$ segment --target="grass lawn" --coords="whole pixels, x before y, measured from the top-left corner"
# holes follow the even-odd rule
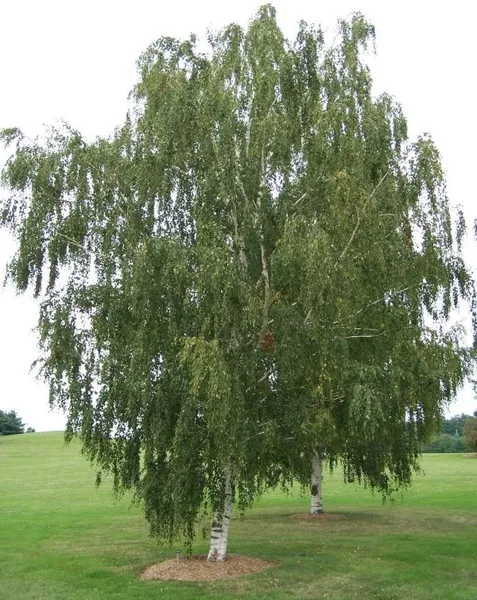
[[[120,600],[171,599],[175,600],[226,599],[300,599],[461,600],[477,600],[477,458],[466,455],[424,455],[423,460],[424,476],[420,476],[403,498],[383,506],[380,499],[355,485],[344,485],[338,473],[325,479],[325,507],[328,512],[341,513],[342,519],[317,521],[295,519],[293,515],[308,511],[308,498],[301,497],[299,491],[289,497],[278,491],[269,492],[243,519],[232,520],[229,552],[279,561],[279,566],[253,575],[206,583],[147,581],[139,580],[139,573],[149,565],[175,556],[175,549],[160,547],[149,537],[141,511],[126,498],[119,502],[113,500],[108,484],[97,490],[94,486],[95,475],[75,444],[64,448],[62,433],[35,433],[0,438],[0,599],[5,600]],[[193,552],[206,553],[207,542],[198,538]]]

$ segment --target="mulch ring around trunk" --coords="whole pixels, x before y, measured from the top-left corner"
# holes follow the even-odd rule
[[[207,557],[202,555],[193,555],[189,557],[182,557],[178,560],[174,558],[148,567],[141,575],[142,580],[158,579],[163,580],[196,581],[209,581],[249,574],[265,570],[278,564],[276,561],[272,561],[238,555],[229,555],[227,561],[223,562],[211,562],[207,561]]]
[[[306,513],[301,514],[296,514],[291,517],[295,519],[312,520],[317,520],[315,521],[324,520],[342,520],[346,518],[344,514],[336,513],[318,513],[314,514]]]

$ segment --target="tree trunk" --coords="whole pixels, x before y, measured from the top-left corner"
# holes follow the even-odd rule
[[[207,561],[220,562],[227,560],[227,556],[228,536],[234,497],[232,481],[231,470],[227,469],[225,473],[225,488],[223,510],[215,512],[213,519],[211,534],[209,551]]]
[[[322,457],[317,453],[313,456],[312,465],[311,488],[311,514],[318,514],[323,513],[323,505],[322,482],[323,478],[322,471]]]

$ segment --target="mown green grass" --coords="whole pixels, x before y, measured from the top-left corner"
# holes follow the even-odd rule
[[[229,599],[305,599],[456,600],[475,600],[477,596],[477,458],[463,455],[424,455],[423,460],[424,476],[417,478],[412,488],[397,502],[382,505],[380,498],[354,485],[344,485],[338,473],[325,479],[326,510],[344,515],[341,520],[315,521],[295,519],[294,515],[308,511],[308,499],[300,496],[299,490],[290,497],[278,491],[269,492],[244,519],[236,518],[231,525],[230,552],[277,560],[278,566],[258,574],[208,583],[141,581],[138,575],[146,566],[173,557],[175,549],[160,547],[150,539],[139,507],[131,505],[128,498],[116,503],[107,484],[97,490],[94,486],[95,474],[75,444],[65,448],[60,433],[38,433],[0,438],[0,597],[4,600],[58,600]],[[207,542],[199,538],[194,547],[194,553],[205,553]]]

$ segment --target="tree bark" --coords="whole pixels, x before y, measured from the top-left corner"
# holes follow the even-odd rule
[[[225,475],[225,485],[224,502],[222,510],[215,513],[213,518],[209,551],[207,560],[213,562],[222,562],[227,560],[228,535],[233,505],[234,497],[232,481],[231,470],[227,469]]]
[[[323,507],[322,480],[323,480],[322,469],[322,457],[317,453],[313,456],[312,465],[311,488],[311,514],[319,514],[324,512]]]

